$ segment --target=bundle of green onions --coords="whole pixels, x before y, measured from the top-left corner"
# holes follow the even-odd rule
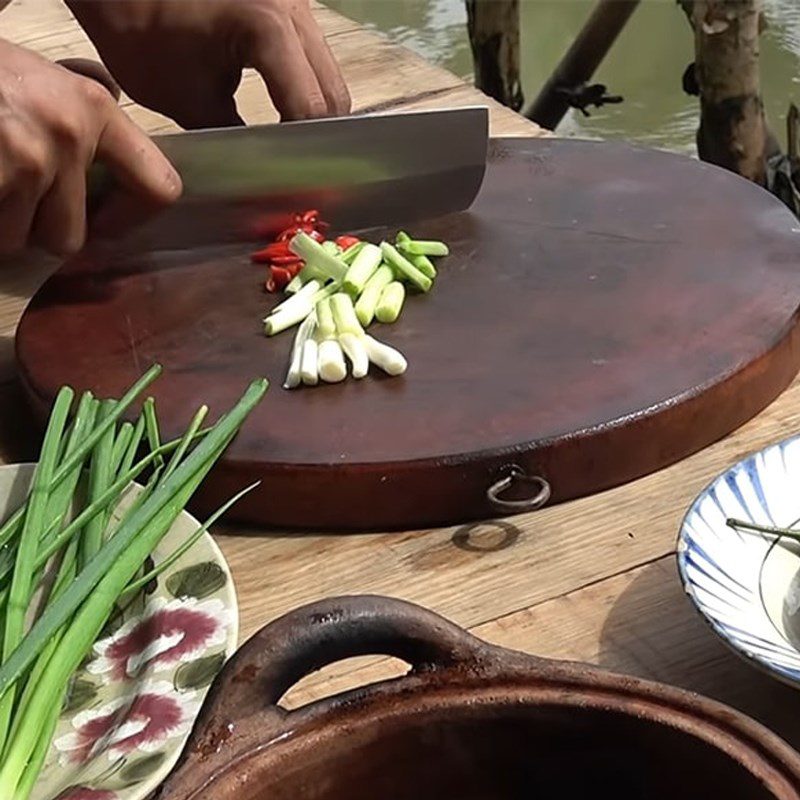
[[[253,382],[236,405],[212,427],[200,429],[208,409],[201,407],[180,439],[162,444],[154,404],[149,398],[135,424],[120,420],[125,412],[161,371],[155,365],[118,401],[100,401],[85,392],[74,409],[74,392],[62,387],[54,403],[26,502],[0,526],[0,787],[2,800],[25,800],[33,788],[47,754],[70,679],[89,652],[120,600],[141,590],[188,549],[249,487],[219,509],[168,557],[144,575],[145,563],[268,387],[264,379]],[[130,486],[147,469],[148,480],[117,521],[111,515]]]
[[[398,319],[406,297],[406,285],[424,293],[430,291],[437,273],[430,257],[445,256],[450,252],[443,242],[414,240],[404,232],[398,233],[394,244],[384,241],[380,245],[359,241],[343,251],[334,241],[320,243],[302,231],[291,240],[290,249],[305,261],[305,266],[285,290],[292,296],[274,308],[264,320],[266,336],[273,336],[298,324],[284,386],[288,389],[325,382],[333,383],[344,380],[349,372],[345,358],[350,362],[352,376],[358,379],[367,375],[371,363],[390,375],[401,375],[407,368],[407,361],[400,352],[367,334],[365,329],[375,320],[386,325]]]

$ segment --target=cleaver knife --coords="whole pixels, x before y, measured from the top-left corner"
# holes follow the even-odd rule
[[[150,250],[177,249],[263,239],[286,226],[292,212],[316,208],[335,230],[354,230],[383,225],[400,225],[469,208],[478,193],[486,170],[488,139],[488,109],[482,106],[451,109],[379,114],[188,132],[154,137],[154,141],[176,167],[184,182],[184,193],[178,202],[124,233],[127,241]],[[113,183],[102,167],[94,166],[89,177],[89,216],[114,203]]]

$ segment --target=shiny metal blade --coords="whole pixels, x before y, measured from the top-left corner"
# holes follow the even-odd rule
[[[264,238],[270,230],[280,230],[290,213],[316,207],[337,230],[354,229],[386,224],[399,224],[465,209],[472,203],[480,188],[485,171],[488,141],[488,111],[485,107],[381,114],[173,134],[153,139],[177,168],[185,184],[182,200],[130,234],[140,245],[155,249],[173,249]]]

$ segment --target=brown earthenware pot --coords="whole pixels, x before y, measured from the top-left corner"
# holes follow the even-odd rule
[[[376,596],[336,598],[301,608],[268,625],[240,649],[215,682],[182,759],[158,794],[159,800],[531,800],[585,800],[591,796],[624,800],[759,800],[800,798],[800,755],[765,728],[728,707],[684,691],[578,664],[548,661],[488,645],[432,613],[404,602]],[[288,712],[278,704],[286,690],[308,673],[337,660],[365,654],[386,654],[401,658],[413,666],[406,676],[353,691]]]

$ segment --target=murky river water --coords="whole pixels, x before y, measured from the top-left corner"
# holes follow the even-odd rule
[[[626,103],[594,111],[588,120],[575,111],[562,124],[559,133],[630,139],[655,146],[692,153],[697,122],[697,100],[682,93],[681,74],[693,56],[692,35],[685,17],[673,0],[644,0],[594,79],[607,84],[612,93],[624,95]],[[359,21],[375,27],[462,77],[471,76],[471,58],[466,32],[466,16],[463,0],[325,0],[330,6]],[[533,99],[591,10],[594,0],[522,0],[522,72],[526,103]],[[784,140],[785,114],[790,100],[800,103],[800,0],[765,0],[769,25],[762,42],[762,90],[772,126]]]

